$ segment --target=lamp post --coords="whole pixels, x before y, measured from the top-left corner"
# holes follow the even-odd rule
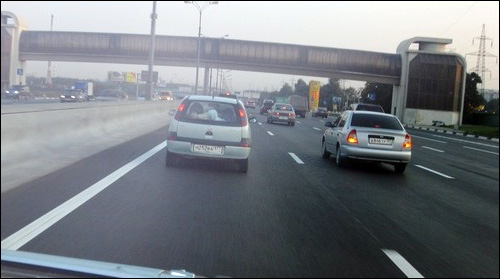
[[[197,58],[196,77],[195,90],[195,94],[197,94],[198,90],[198,84],[199,68],[201,41],[201,25],[202,13],[204,9],[210,5],[214,5],[218,4],[218,1],[211,1],[205,2],[207,1],[201,1],[201,6],[199,2],[200,1],[184,1],[184,3],[188,4],[192,4],[198,9],[199,13],[199,28],[198,37]]]
[[[212,72],[213,68],[210,68],[210,91],[212,92],[212,96],[214,96],[214,90],[212,88]],[[218,77],[219,73],[219,69],[217,69],[216,78],[215,92],[216,90],[217,92]],[[226,34],[221,37],[218,39],[223,39],[229,36],[230,35]]]

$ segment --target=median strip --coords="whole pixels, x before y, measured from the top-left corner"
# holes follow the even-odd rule
[[[448,142],[432,139],[431,139],[424,137],[419,136],[412,134],[411,137],[418,138],[430,141],[441,143],[445,144]]]
[[[428,149],[434,151],[442,153],[445,152],[445,151],[429,147],[425,146],[422,146],[422,148]]]
[[[434,137],[445,138],[451,140],[462,142],[464,142],[477,145],[485,146],[499,149],[499,146],[487,144],[483,143],[475,142],[464,140],[458,139],[447,137],[437,135],[433,135]]]
[[[415,165],[415,166],[425,170],[441,176],[449,179],[455,179],[455,178],[444,174],[428,168],[420,165]]]
[[[465,148],[473,150],[482,152],[487,153],[498,155],[499,155],[499,153],[488,151],[479,149],[466,146],[463,146],[463,148]]]
[[[409,278],[424,278],[424,276],[419,273],[406,259],[397,252],[393,250],[385,249],[381,249],[397,267]]]
[[[289,152],[288,154],[299,164],[305,164],[298,156],[293,153]]]
[[[92,198],[139,165],[166,147],[167,143],[164,141],[152,149],[123,166],[75,196],[21,229],[3,240],[1,243],[1,249],[16,250],[21,247],[46,230],[63,218]]]

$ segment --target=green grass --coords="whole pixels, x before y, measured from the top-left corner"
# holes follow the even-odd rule
[[[470,134],[481,136],[496,138],[499,138],[499,127],[482,126],[472,125],[464,125],[459,127],[459,129]]]

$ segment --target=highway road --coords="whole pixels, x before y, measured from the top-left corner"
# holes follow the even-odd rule
[[[322,119],[299,119],[294,127],[268,123],[255,109],[258,122],[251,124],[253,144],[247,174],[238,173],[234,165],[219,162],[187,161],[175,168],[165,168],[165,139],[167,126],[106,150],[2,194],[1,201],[1,227],[2,247],[40,253],[167,269],[185,269],[201,276],[269,277],[499,277],[499,144],[495,142],[418,130],[409,130],[413,138],[413,158],[404,175],[396,174],[391,165],[368,163],[352,163],[341,169],[337,168],[333,158],[323,160],[320,154],[322,134],[326,128]],[[19,236],[34,227],[37,233],[24,238]]]

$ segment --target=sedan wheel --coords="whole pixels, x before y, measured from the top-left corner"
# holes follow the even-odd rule
[[[344,164],[344,160],[341,155],[341,152],[340,147],[337,147],[336,152],[336,163],[337,167],[342,167]]]
[[[248,158],[246,159],[240,160],[239,163],[239,171],[245,173],[249,172],[248,171]]]
[[[326,143],[324,140],[322,143],[322,158],[326,158],[325,159],[329,158],[331,154],[326,149]]]
[[[405,163],[398,163],[400,164],[395,164],[394,166],[396,174],[397,173],[403,173],[405,171],[407,164]]]
[[[167,150],[166,153],[166,165],[167,167],[171,167],[175,166],[176,160],[175,155]]]

